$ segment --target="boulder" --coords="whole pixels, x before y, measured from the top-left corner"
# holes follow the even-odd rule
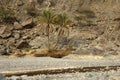
[[[11,36],[11,31],[8,30],[8,32],[6,28],[6,31],[1,35],[0,36],[3,38],[7,38]]]
[[[19,30],[17,29],[22,29],[23,27],[20,23],[16,22],[14,22],[14,29]]]
[[[11,36],[13,28],[12,26],[6,26],[4,25],[0,27],[0,31],[1,29],[0,33],[0,37],[5,38],[7,38]]]
[[[33,18],[29,18],[27,19],[20,24],[25,28],[32,28],[34,25]]]

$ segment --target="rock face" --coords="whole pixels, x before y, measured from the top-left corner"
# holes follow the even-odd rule
[[[50,0],[10,0],[12,1],[5,0],[1,0],[1,2],[2,2],[0,6],[4,6],[5,8],[5,6],[15,10],[16,11],[16,15],[18,19],[23,20],[25,20],[29,15],[27,14],[27,10],[30,10],[27,8],[32,7],[33,7],[41,11],[40,9],[45,8],[49,6],[50,7],[52,7],[59,11],[61,10],[64,11],[69,11],[69,13],[72,13],[73,12],[82,6],[83,6],[87,7],[85,6],[97,5],[102,6],[100,5],[104,6],[103,5],[107,7],[107,6],[112,5],[110,6],[118,4],[116,5],[119,5],[120,4],[120,0],[63,0],[65,1],[61,0],[54,0],[56,1]]]
[[[10,52],[9,50],[14,49],[18,49],[18,48],[22,49],[22,47],[36,48],[45,48],[46,46],[46,41],[47,41],[43,34],[40,33],[40,29],[39,25],[35,24],[35,20],[34,22],[35,17],[45,9],[49,7],[54,10],[57,13],[65,12],[68,16],[75,24],[70,30],[70,36],[67,36],[67,38],[62,38],[60,43],[59,41],[59,48],[64,48],[69,45],[73,47],[74,49],[73,53],[80,54],[97,54],[95,55],[107,53],[108,54],[120,54],[120,48],[119,50],[120,44],[120,26],[119,21],[120,15],[119,17],[120,12],[118,11],[120,11],[119,6],[120,8],[120,0],[10,0],[12,1],[5,0],[1,0],[0,7],[5,7],[14,10],[16,19],[17,19],[14,23],[9,25],[1,24],[0,25],[0,52],[1,52],[5,51]],[[77,16],[81,16],[79,15],[88,16],[83,19],[79,21],[74,18]],[[52,36],[51,41],[53,44],[55,41],[55,36]],[[44,28],[44,25],[40,25],[43,26]],[[88,13],[90,12],[91,14]]]

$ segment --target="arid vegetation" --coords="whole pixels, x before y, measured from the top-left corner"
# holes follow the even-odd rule
[[[58,49],[58,45],[59,45],[60,38],[66,35],[67,36],[69,36],[69,28],[72,22],[67,16],[68,15],[63,14],[65,13],[60,14],[56,14],[50,10],[44,10],[42,14],[38,17],[37,21],[40,22],[42,22],[42,24],[46,23],[46,26],[41,26],[41,28],[40,32],[44,33],[47,37],[47,41],[48,55],[54,56],[53,55],[54,53],[54,55],[58,53],[61,53],[59,54],[58,55],[60,56],[58,57],[62,57],[60,55],[60,54],[62,55],[64,56],[70,53],[67,52],[68,49],[66,49],[63,51],[62,49],[62,54],[60,49],[59,51]],[[55,38],[57,38],[55,42],[56,43],[52,43],[52,45],[50,39],[52,35],[54,37],[55,37],[54,33],[55,34],[56,34],[57,37]]]

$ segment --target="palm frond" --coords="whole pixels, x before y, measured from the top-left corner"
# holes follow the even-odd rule
[[[56,23],[62,27],[66,27],[72,23],[72,21],[68,19],[67,15],[64,13],[65,14],[60,14],[57,16]]]
[[[50,10],[44,10],[41,15],[37,18],[37,21],[43,23],[49,23],[49,24],[53,23],[53,20],[55,16],[54,12]]]

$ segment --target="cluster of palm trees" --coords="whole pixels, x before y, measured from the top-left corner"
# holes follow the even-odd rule
[[[65,33],[66,33],[66,30],[68,35],[69,35],[69,28],[72,22],[67,16],[65,13],[59,14],[55,14],[53,11],[49,10],[44,10],[42,13],[37,19],[38,23],[39,22],[48,24],[45,26],[41,26],[46,28],[43,29],[45,29],[47,37],[47,45],[48,51],[55,50],[57,50],[59,41],[61,36]],[[51,36],[50,32],[51,34],[50,29],[53,29],[53,25],[52,27],[53,24],[55,28],[56,26],[57,35],[57,39],[55,44],[51,44],[53,45],[55,46],[51,46],[50,39],[50,34]]]

